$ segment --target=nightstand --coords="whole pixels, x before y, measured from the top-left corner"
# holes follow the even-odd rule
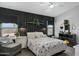
[[[20,43],[22,46],[22,48],[27,48],[27,37],[25,36],[18,36],[20,37],[16,37],[16,43]]]

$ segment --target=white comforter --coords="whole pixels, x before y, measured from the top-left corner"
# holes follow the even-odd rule
[[[48,56],[53,55],[66,49],[66,46],[62,43],[64,42],[58,39],[46,37],[47,38],[40,38],[32,39],[28,39],[28,47],[35,55],[40,56]]]

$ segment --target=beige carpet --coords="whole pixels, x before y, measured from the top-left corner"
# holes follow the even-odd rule
[[[31,51],[27,49],[23,49],[21,52],[16,55],[17,56],[34,56],[32,52]]]

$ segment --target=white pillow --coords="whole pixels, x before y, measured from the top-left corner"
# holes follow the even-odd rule
[[[35,32],[29,32],[28,31],[27,36],[29,39],[34,39],[35,37]]]
[[[48,37],[42,33],[44,32],[28,32],[27,35],[28,38],[33,39],[37,38]]]

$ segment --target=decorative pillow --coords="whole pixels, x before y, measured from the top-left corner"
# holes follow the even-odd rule
[[[4,37],[8,37],[13,36],[14,38],[15,34],[16,33],[5,33],[1,36]]]
[[[43,35],[43,33],[41,32],[35,32],[35,36],[38,38],[42,37]]]
[[[42,33],[44,32],[36,32],[35,35],[38,39],[39,38],[45,37],[47,36]]]

